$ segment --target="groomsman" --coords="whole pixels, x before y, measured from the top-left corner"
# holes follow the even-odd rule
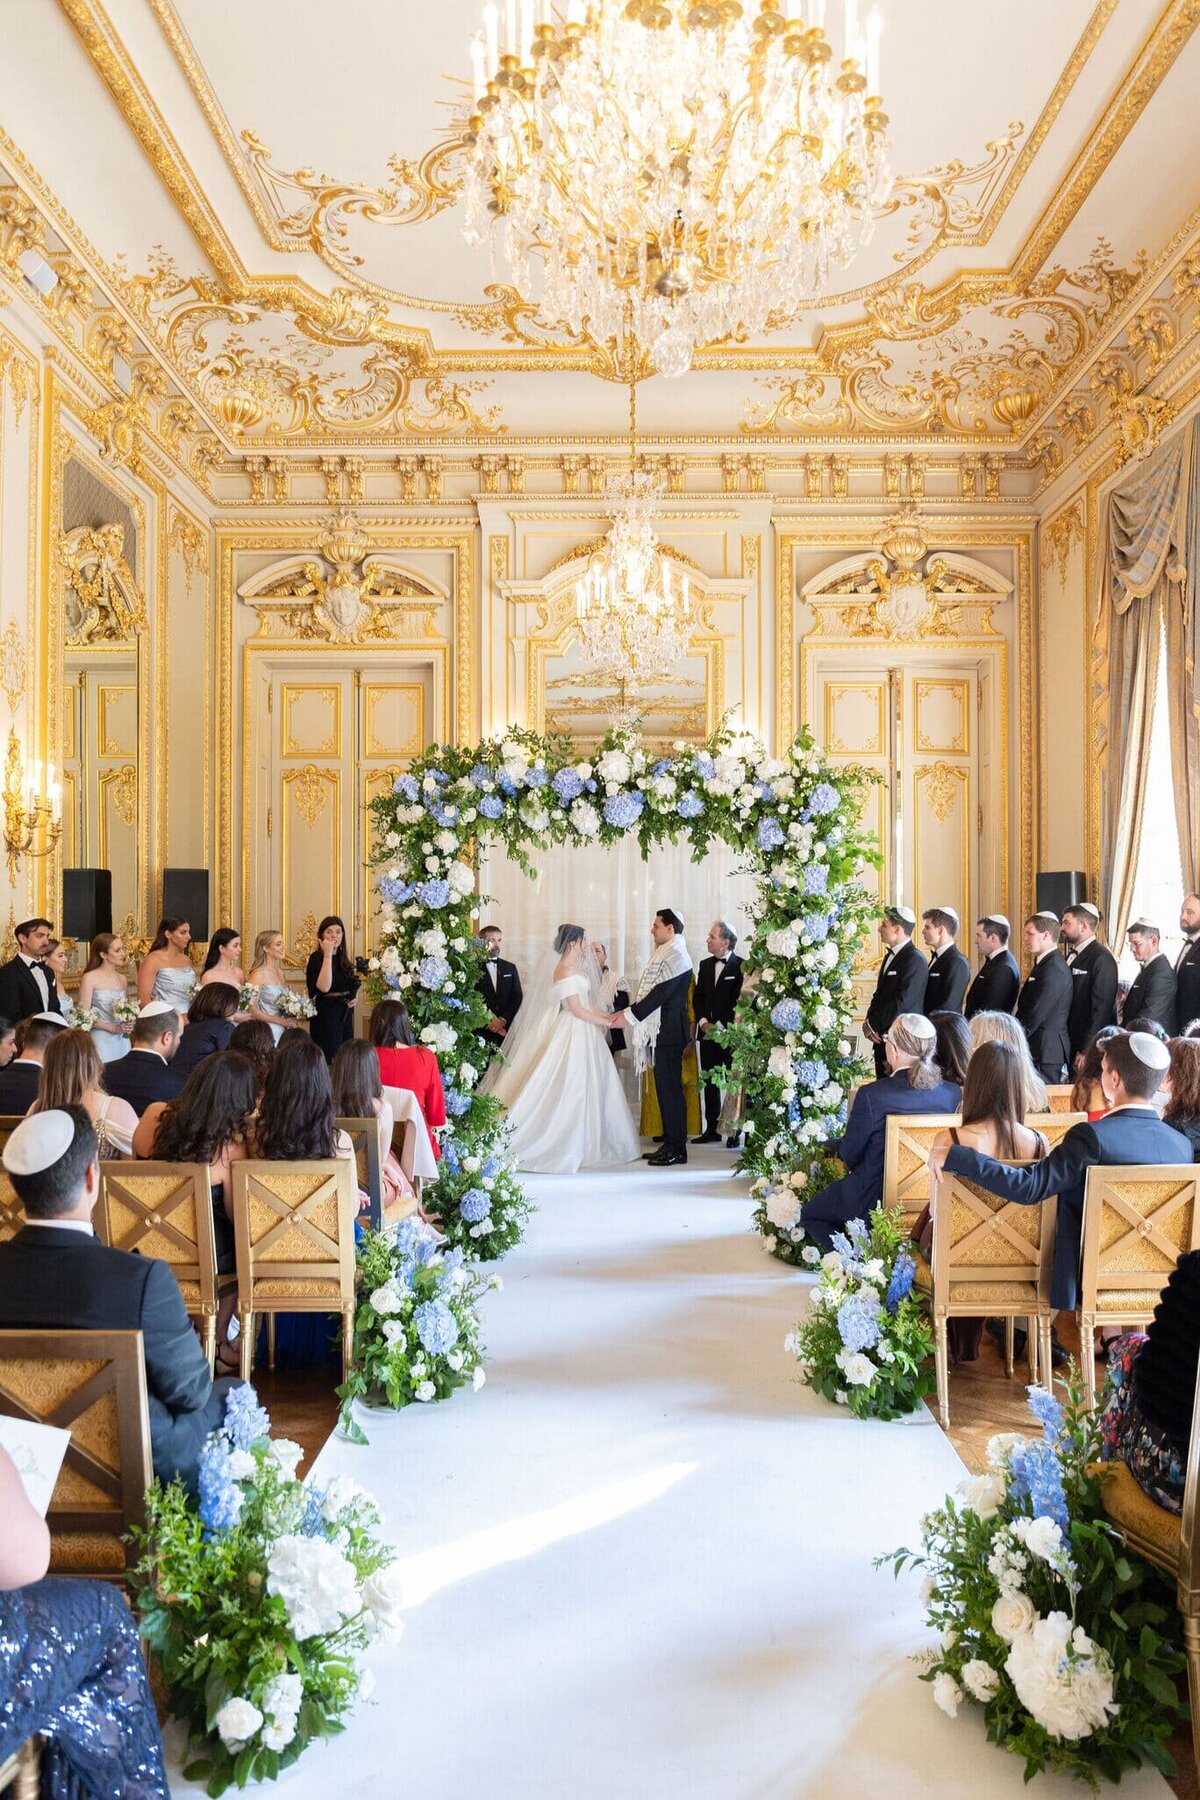
[[[1070,1052],[1068,1025],[1072,995],[1072,975],[1057,947],[1062,925],[1057,915],[1047,912],[1032,915],[1024,925],[1023,942],[1034,964],[1019,992],[1015,1014],[1027,1037],[1032,1060],[1047,1084],[1057,1085],[1065,1080]]]
[[[1100,919],[1099,910],[1089,902],[1082,902],[1064,909],[1061,933],[1068,947],[1066,960],[1072,976],[1072,997],[1068,1026],[1072,1068],[1076,1067],[1099,1030],[1116,1022],[1118,971],[1116,959],[1094,934]]]
[[[912,939],[917,915],[905,906],[885,907],[878,929],[885,953],[879,972],[875,991],[866,1014],[865,1034],[874,1047],[874,1057],[877,1077],[883,1079],[889,1073],[883,1041],[894,1019],[904,1012],[924,1013],[928,965]]]
[[[1176,1034],[1177,985],[1175,973],[1169,960],[1160,948],[1160,932],[1157,925],[1141,918],[1128,927],[1129,947],[1134,958],[1141,966],[1137,977],[1127,993],[1122,1012],[1122,1021],[1130,1023],[1146,1019],[1157,1022],[1170,1037]]]
[[[0,1015],[14,1023],[42,1012],[62,1013],[61,997],[57,988],[54,973],[43,961],[52,932],[51,922],[43,918],[33,918],[16,925],[14,931],[19,952],[0,967]]]
[[[743,980],[743,960],[735,954],[737,934],[722,920],[710,925],[706,941],[709,955],[700,962],[694,990],[694,1008],[699,1066],[702,1074],[712,1069],[729,1066],[732,1052],[713,1041],[711,1033],[713,1027],[732,1023]],[[692,1141],[696,1144],[721,1142],[717,1126],[723,1097],[721,1089],[706,1081],[701,1089],[704,1111],[704,1132]]]
[[[970,978],[970,969],[967,960],[955,943],[960,919],[952,907],[926,909],[922,916],[922,939],[931,952],[928,968],[924,1005],[925,1016],[941,1011],[962,1012]]]
[[[1010,1013],[1014,1010],[1021,983],[1019,966],[1008,947],[1011,931],[1010,921],[1002,914],[989,914],[977,921],[975,933],[976,948],[983,960],[966,996],[963,1010],[968,1020],[983,1010]]]
[[[1180,913],[1180,928],[1184,935],[1185,941],[1175,966],[1177,989],[1176,1011],[1178,1028],[1181,1032],[1195,1019],[1200,1017],[1200,895],[1190,894],[1185,897]]]
[[[518,972],[514,964],[500,957],[502,934],[499,927],[490,925],[480,929],[479,938],[488,954],[476,987],[489,1007],[491,1015],[482,1035],[491,1051],[499,1050],[520,1009],[523,997]]]

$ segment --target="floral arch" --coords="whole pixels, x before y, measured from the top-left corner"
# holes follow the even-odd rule
[[[499,846],[528,873],[550,852],[589,842],[610,846],[633,836],[645,855],[654,844],[687,836],[698,859],[717,838],[743,850],[756,884],[747,957],[757,975],[722,1039],[733,1051],[729,1081],[744,1088],[747,1147],[738,1166],[771,1182],[817,1162],[821,1145],[841,1127],[848,1091],[864,1072],[850,1051],[852,966],[874,903],[859,879],[876,854],[860,824],[861,770],[830,766],[805,732],[777,759],[751,737],[724,729],[703,745],[677,744],[670,755],[653,755],[631,728],[618,728],[585,757],[568,740],[518,729],[474,747],[434,746],[374,802],[382,922],[381,951],[372,966],[372,996],[403,998],[420,1040],[435,1049],[442,1068],[450,1124],[432,1204],[452,1241],[475,1256],[499,1257],[519,1240],[528,1204],[507,1156],[503,1108],[476,1090],[484,1065],[478,1038],[489,1012],[476,987],[484,958],[473,934],[480,853],[487,842]]]

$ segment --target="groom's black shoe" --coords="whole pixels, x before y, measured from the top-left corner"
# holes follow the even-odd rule
[[[699,1136],[695,1137],[690,1141],[694,1145],[717,1143],[721,1141],[719,1132],[713,1131],[706,1131]]]
[[[672,1151],[665,1148],[647,1158],[650,1166],[663,1167],[687,1164],[688,1159],[685,1151]]]
[[[741,1138],[737,1135],[731,1135],[725,1139],[725,1147],[730,1150],[737,1150],[741,1148]]]

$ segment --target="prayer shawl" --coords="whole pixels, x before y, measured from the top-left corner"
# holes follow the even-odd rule
[[[655,951],[640,977],[635,1002],[641,1001],[659,984],[692,972],[691,957],[683,937],[678,933]],[[661,1020],[661,1011],[657,1009],[644,1020],[634,1020],[632,1031],[635,1071],[640,1075],[652,1066]]]

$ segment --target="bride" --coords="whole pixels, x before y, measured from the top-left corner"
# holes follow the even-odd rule
[[[518,1168],[530,1172],[566,1175],[583,1168],[602,1168],[633,1162],[639,1155],[639,1143],[606,1037],[613,1016],[589,1004],[595,965],[582,926],[560,925],[553,944],[559,960],[544,991],[528,994],[505,1041],[504,1059],[492,1062],[480,1087],[507,1107]]]

